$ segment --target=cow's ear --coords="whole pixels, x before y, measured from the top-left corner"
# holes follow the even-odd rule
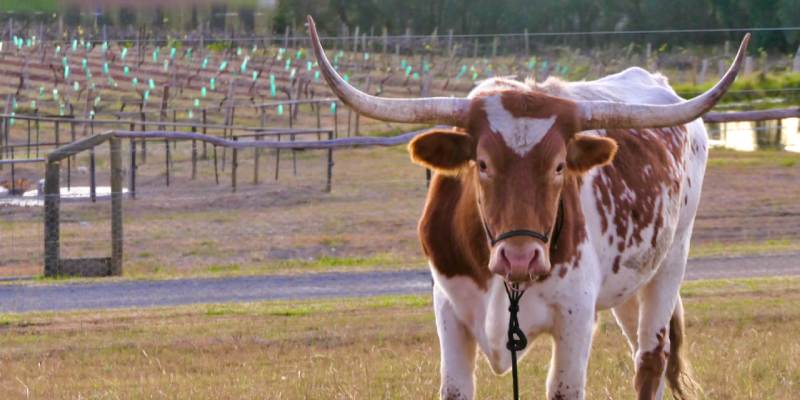
[[[412,161],[425,167],[444,173],[454,174],[464,168],[473,157],[475,146],[472,138],[467,134],[461,132],[442,130],[431,130],[415,137],[408,146]]]
[[[617,145],[615,141],[609,138],[578,134],[568,143],[566,161],[568,170],[578,174],[582,174],[596,166],[601,166],[609,164],[613,159],[617,150]]]

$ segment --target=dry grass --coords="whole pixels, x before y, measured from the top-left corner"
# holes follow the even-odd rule
[[[194,306],[142,310],[0,315],[3,345],[0,349],[0,398],[191,398],[195,399],[408,398],[436,398],[438,382],[438,347],[429,296],[405,296],[362,299]],[[800,389],[800,343],[795,339],[800,326],[800,278],[772,278],[747,280],[687,282],[683,291],[687,309],[688,352],[708,399],[794,399]],[[597,332],[589,374],[588,399],[631,399],[632,364],[624,340],[609,314],[604,312]],[[524,398],[541,398],[549,355],[549,339],[541,338],[534,342],[532,352],[521,364],[522,394]],[[478,398],[509,398],[510,377],[493,377],[484,361],[478,362]]]
[[[403,147],[335,151],[333,193],[324,194],[324,160],[322,152],[298,152],[298,175],[292,173],[291,152],[281,152],[281,180],[274,181],[274,153],[261,156],[261,184],[252,185],[253,160],[251,151],[240,154],[239,187],[235,194],[230,191],[230,165],[221,175],[221,184],[215,186],[212,161],[200,161],[197,181],[190,180],[190,144],[184,142],[172,151],[175,158],[170,187],[164,187],[164,144],[151,143],[147,163],[139,166],[139,199],[125,201],[125,276],[139,277],[211,276],[262,273],[418,267],[424,263],[416,235],[416,223],[423,205],[426,192],[423,168],[412,165]],[[713,150],[696,225],[692,256],[796,251],[800,233],[800,185],[800,168],[785,165],[800,156],[766,151],[747,154]],[[0,207],[0,240],[15,251],[0,258],[0,275],[36,275],[42,272],[42,210]],[[109,256],[110,209],[108,202],[62,204],[62,257]],[[86,184],[89,176],[76,171],[72,178],[75,185]],[[101,167],[98,183],[108,182],[107,168]],[[87,165],[84,157],[78,165]]]

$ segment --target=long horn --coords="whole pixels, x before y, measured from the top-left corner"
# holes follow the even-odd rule
[[[689,122],[699,117],[713,107],[726,92],[734,81],[739,70],[750,39],[749,32],[743,39],[737,54],[729,69],[716,85],[704,93],[690,100],[668,105],[638,104],[632,104],[604,101],[584,101],[578,102],[578,119],[580,130],[586,130],[612,128],[651,128],[675,126]]]
[[[331,89],[339,99],[356,111],[366,116],[376,119],[385,121],[409,123],[434,123],[458,126],[466,126],[470,100],[463,98],[452,98],[440,97],[407,99],[403,98],[383,98],[370,95],[360,91],[342,79],[332,66],[325,54],[320,42],[313,18],[308,15],[307,20],[313,48],[321,72]]]

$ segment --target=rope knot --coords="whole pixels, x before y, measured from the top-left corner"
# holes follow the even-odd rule
[[[516,352],[524,350],[527,345],[527,339],[524,333],[520,328],[517,316],[519,309],[519,301],[524,293],[524,290],[519,290],[518,284],[512,284],[511,289],[508,283],[504,283],[509,300],[509,314],[508,339],[506,345],[507,349],[511,352],[512,364],[513,392],[515,400],[519,398]]]

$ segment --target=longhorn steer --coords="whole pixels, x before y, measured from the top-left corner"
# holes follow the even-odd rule
[[[434,130],[417,136],[409,145],[412,160],[435,171],[419,227],[419,236],[434,279],[433,300],[441,351],[441,397],[447,399],[473,399],[476,353],[479,348],[496,374],[506,373],[512,365],[505,346],[509,302],[503,285],[510,281],[527,288],[520,304],[520,326],[530,339],[543,332],[553,336],[553,356],[547,380],[548,399],[582,399],[597,310],[611,308],[631,347],[636,371],[634,382],[639,399],[661,399],[666,381],[677,398],[690,395],[685,382],[691,379],[679,352],[683,336],[683,310],[679,294],[707,159],[707,133],[699,116],[711,108],[734,80],[750,37],[746,35],[731,68],[714,88],[687,102],[676,95],[663,76],[635,68],[594,81],[569,83],[551,79],[541,84],[493,78],[479,85],[465,98],[386,99],[367,95],[350,86],[333,70],[320,44],[312,18],[308,19],[311,36],[319,67],[335,94],[358,112],[377,119],[398,122],[431,122],[455,125],[454,130]],[[557,238],[552,236],[557,219],[561,221]]]

